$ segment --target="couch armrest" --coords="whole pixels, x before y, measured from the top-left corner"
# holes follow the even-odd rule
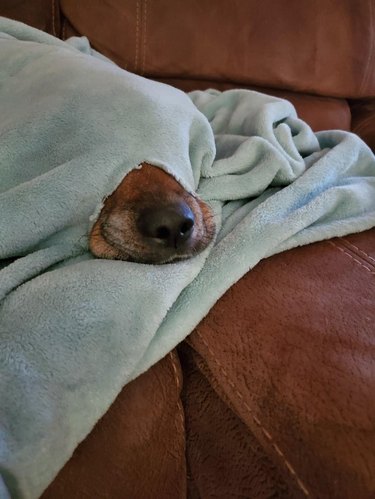
[[[352,131],[360,136],[370,147],[375,152],[375,98],[371,99],[368,99],[351,101],[350,104],[352,116]]]

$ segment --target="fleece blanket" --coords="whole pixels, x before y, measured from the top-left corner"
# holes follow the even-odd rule
[[[0,389],[0,498],[37,498],[106,410],[124,385],[150,367],[190,333],[217,300],[236,281],[263,258],[292,247],[375,227],[375,161],[373,153],[357,136],[339,131],[313,133],[287,101],[244,90],[193,92],[189,96],[173,88],[128,73],[92,51],[85,38],[64,42],[21,24],[1,18],[0,23]],[[87,235],[104,199],[132,169],[144,162],[154,164],[175,176],[187,190],[196,191],[213,206],[218,228],[215,242],[205,252],[187,261],[159,266],[96,259],[88,252]]]

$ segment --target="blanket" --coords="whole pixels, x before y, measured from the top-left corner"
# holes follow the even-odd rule
[[[0,18],[0,494],[0,498],[38,498],[125,385],[163,357],[192,331],[224,292],[263,258],[296,246],[375,227],[375,157],[369,148],[355,135],[340,131],[314,132],[298,118],[292,105],[284,100],[244,90],[192,92],[189,96],[178,90],[126,72],[92,51],[85,37],[64,42],[23,24]],[[189,260],[173,264],[153,265],[95,259],[88,251],[87,235],[105,199],[129,172],[143,162],[154,164],[175,176],[188,191],[195,191],[212,206],[217,223],[216,240],[201,254]]]

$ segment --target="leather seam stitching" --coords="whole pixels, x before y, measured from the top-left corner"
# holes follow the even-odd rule
[[[179,376],[176,365],[176,355],[175,351],[172,350],[169,355],[170,356],[173,372],[177,393],[177,405],[179,418],[181,427],[182,433],[183,434],[185,430],[185,424],[184,415],[181,403],[180,396],[181,385]]]
[[[139,36],[140,16],[140,0],[137,0],[136,5],[136,31],[135,36],[136,34],[135,54],[134,70],[136,73],[138,64],[139,46]]]
[[[346,239],[345,238],[341,238],[339,239],[343,241],[347,244],[352,247],[360,253],[361,253],[375,264],[375,258],[374,258],[365,252]]]
[[[143,51],[142,70],[142,74],[146,73],[145,72],[145,66],[146,52],[147,32],[147,0],[145,0],[144,3],[144,9],[143,28],[143,36],[144,34],[143,41]]]
[[[360,88],[360,94],[364,94],[367,82],[370,76],[370,72],[371,64],[373,56],[374,34],[373,31],[373,19],[372,0],[369,0],[368,3],[369,8],[370,28],[370,35],[369,54],[367,60],[364,74],[362,82]]]
[[[52,17],[52,32],[53,36],[57,37],[56,33],[55,24],[55,0],[52,0],[51,4],[52,12],[51,11]]]
[[[355,258],[348,252],[346,251],[338,245],[336,244],[332,241],[329,241],[327,242],[336,248],[343,253],[352,260],[358,265],[362,267],[366,270],[372,274],[375,274],[375,270],[367,266]]]
[[[217,359],[214,353],[209,346],[198,330],[196,330],[196,333],[207,349],[210,354],[213,361],[219,368],[224,375],[228,383],[231,387],[243,406],[269,442],[281,459],[290,474],[296,482],[298,486],[305,496],[311,496],[307,488],[303,482],[299,477],[291,464],[286,457],[284,453],[276,443],[269,431],[263,426],[260,420],[253,412],[253,411],[244,399],[242,394],[237,389],[235,385],[231,380],[226,370]]]

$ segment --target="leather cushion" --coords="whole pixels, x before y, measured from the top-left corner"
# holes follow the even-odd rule
[[[137,73],[155,77],[178,77],[231,82],[236,85],[241,84],[280,88],[335,97],[375,97],[374,47],[375,3],[371,0],[318,0],[307,2],[296,0],[233,0],[191,0],[187,2],[164,0],[79,0],[61,0],[62,11],[70,23],[79,33],[88,36],[95,48],[112,58],[121,66]]]
[[[375,397],[374,331],[375,317],[375,229],[363,233],[314,244],[271,257],[258,265],[227,292],[189,338],[189,344],[206,363],[206,377],[224,400],[228,400],[233,410],[260,442],[268,455],[289,475],[289,479],[306,495],[331,499],[372,498],[375,493]]]
[[[184,498],[186,493],[185,437],[184,418],[180,397],[182,382],[180,365],[176,353],[172,352],[149,370],[124,388],[107,412],[89,435],[78,447],[71,458],[42,496],[42,499],[100,499],[104,498],[119,499],[131,498],[144,499],[167,498]]]

